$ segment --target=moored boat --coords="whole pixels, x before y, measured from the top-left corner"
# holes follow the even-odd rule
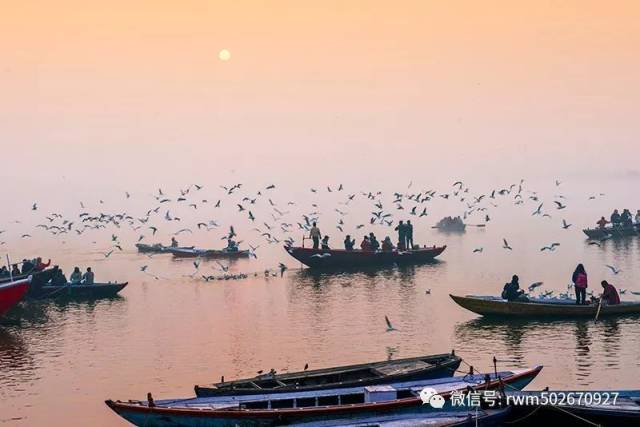
[[[598,304],[577,305],[572,299],[542,298],[535,299],[531,298],[527,302],[521,301],[508,301],[499,297],[489,296],[463,296],[449,295],[457,304],[470,311],[485,316],[508,317],[533,317],[537,318],[554,317],[559,318],[588,317],[595,318],[598,308]],[[598,316],[616,316],[640,314],[640,302],[624,301],[616,305],[602,305]]]
[[[0,284],[0,317],[2,316],[24,298],[27,292],[30,284],[30,278],[29,278],[6,282]]]
[[[640,426],[640,390],[610,390],[590,391],[509,391],[505,393],[512,406],[512,411],[507,420],[521,420],[515,425],[522,426],[535,426],[544,425],[548,423],[557,424],[567,427],[591,425],[625,427]]]
[[[158,243],[150,245],[150,244],[138,243],[135,245],[139,253],[170,253],[172,249],[193,249],[193,246],[187,247],[177,247],[165,246]]]
[[[246,379],[222,382],[206,386],[194,386],[195,392],[197,397],[266,393],[283,393],[295,391],[306,391],[343,388],[376,384],[385,384],[403,381],[425,380],[453,376],[462,359],[454,354],[439,354],[434,355],[400,359],[396,360],[368,363],[282,374],[268,374]]]
[[[349,251],[341,249],[335,249],[327,250],[299,247],[289,247],[285,246],[285,249],[290,255],[303,264],[311,268],[324,269],[350,268],[388,266],[396,264],[401,265],[406,265],[426,263],[431,262],[445,250],[446,246],[415,249],[406,251],[377,251],[373,252],[369,251],[355,250]]]
[[[210,397],[153,401],[150,397],[145,401],[106,401],[107,406],[131,423],[140,426],[192,426],[205,427],[266,426],[347,419],[356,419],[366,417],[414,413],[418,414],[441,411],[423,403],[419,395],[425,387],[431,388],[445,400],[444,410],[452,408],[449,402],[452,392],[485,389],[496,389],[506,385],[513,389],[520,390],[530,383],[543,367],[538,366],[533,368],[485,375],[479,374],[431,380],[372,386],[273,394]]]
[[[617,227],[593,228],[583,229],[583,232],[591,239],[595,239],[599,240],[611,237],[612,238],[622,237],[637,236],[639,233],[637,226],[629,226],[625,227],[621,226],[615,226]]]
[[[48,284],[40,287],[38,292],[32,297],[38,299],[55,298],[91,299],[114,297],[123,289],[128,285],[128,281],[123,283],[108,283],[80,284],[54,285]]]
[[[174,257],[179,258],[225,258],[229,259],[244,258],[248,258],[250,255],[250,250],[245,250],[229,251],[224,249],[220,250],[204,249],[192,248],[188,249],[182,248],[170,248],[169,252],[173,254]]]

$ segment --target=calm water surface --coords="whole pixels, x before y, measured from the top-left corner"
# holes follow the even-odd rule
[[[558,190],[547,181],[546,209],[554,218],[530,217],[538,202],[530,201],[516,207],[508,196],[487,207],[492,218],[486,230],[470,227],[465,234],[443,234],[429,228],[443,215],[463,213],[464,203],[441,200],[430,201],[428,217],[419,219],[395,210],[391,193],[382,197],[395,219],[412,218],[416,224],[416,241],[449,246],[436,264],[371,272],[316,274],[301,269],[278,244],[268,244],[253,227],[264,229],[270,210],[264,198],[250,208],[262,219],[251,224],[234,206],[250,189],[228,200],[226,210],[217,211],[210,206],[221,194],[213,184],[198,211],[175,204],[163,207],[155,221],[161,225],[165,209],[182,218],[180,223],[165,224],[154,239],[147,230],[112,227],[78,236],[53,237],[33,227],[50,212],[63,211],[66,216],[77,217],[77,204],[49,205],[34,214],[25,209],[23,215],[5,218],[7,249],[14,259],[37,254],[50,256],[68,272],[74,265],[93,266],[100,280],[127,280],[131,282],[119,298],[89,302],[26,302],[10,313],[19,323],[0,326],[0,423],[13,426],[76,425],[118,426],[126,424],[102,403],[107,398],[143,398],[149,390],[157,397],[191,396],[193,384],[253,375],[260,369],[299,370],[307,363],[313,368],[454,350],[478,370],[489,370],[494,355],[503,369],[543,364],[545,368],[531,387],[580,388],[637,388],[640,383],[640,323],[637,318],[543,322],[529,321],[500,322],[484,320],[453,304],[448,293],[497,294],[513,273],[519,274],[523,284],[544,280],[544,290],[565,291],[576,262],[585,262],[593,288],[603,277],[628,290],[640,290],[637,283],[640,238],[606,242],[600,247],[587,245],[580,229],[610,207],[627,199],[624,191],[591,202],[580,188],[566,189],[573,194],[566,212],[557,212],[551,203]],[[167,241],[171,233],[188,226],[196,231],[179,235],[181,242],[218,247],[229,224],[234,224],[245,243],[260,244],[257,260],[240,260],[229,265],[231,271],[251,273],[247,280],[203,282],[191,261],[175,261],[166,255],[148,256],[136,253],[133,244],[141,232],[147,241]],[[281,208],[291,211],[285,221],[295,224],[304,213],[322,210],[320,225],[337,247],[343,236],[335,227],[340,217],[333,208],[346,210],[344,230],[361,237],[355,226],[368,221],[373,202],[360,195],[347,207],[337,204],[357,189],[315,195],[307,190],[278,191],[270,196]],[[101,204],[97,200],[85,201],[88,211],[129,212],[138,217],[155,205],[151,190],[134,195],[135,203],[114,192]],[[279,261],[290,266],[284,277],[265,277],[263,269],[276,267]],[[218,218],[222,226],[209,232],[196,230],[198,220]],[[111,234],[116,234],[124,247],[106,260]],[[216,261],[202,261],[198,273],[218,274]],[[562,243],[555,253],[540,252],[540,247],[555,241]],[[398,332],[385,333],[384,315],[388,315]],[[624,271],[614,277],[603,265],[612,263]],[[575,224],[569,231],[559,227],[562,217]],[[393,235],[391,230],[375,225],[378,236]],[[510,253],[501,248],[503,236],[515,249]],[[469,218],[469,223],[481,223],[485,212]],[[302,233],[294,231],[288,235],[299,241]],[[34,237],[21,239],[22,232],[30,232]],[[148,264],[149,275],[139,271]],[[628,292],[622,299],[637,299]],[[290,198],[297,204],[285,206]],[[481,254],[472,251],[483,246]]]

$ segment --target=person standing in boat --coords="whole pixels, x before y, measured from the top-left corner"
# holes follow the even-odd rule
[[[5,278],[10,276],[9,270],[8,270],[6,266],[2,266],[0,269],[0,278]]]
[[[621,215],[621,221],[623,226],[626,227],[631,227],[633,223],[632,216],[631,212],[627,209],[624,209]]]
[[[344,244],[345,250],[349,251],[353,251],[355,243],[355,239],[352,239],[350,235],[348,235],[345,237]]]
[[[330,250],[329,243],[329,236],[327,235],[325,235],[321,243],[321,249],[324,250]]]
[[[51,263],[51,262],[50,258],[46,264],[42,262],[42,258],[41,257],[37,257],[39,258],[36,258],[35,269],[37,271],[41,271],[49,267]]]
[[[608,223],[610,222],[606,220],[604,216],[602,216],[601,219],[596,222],[596,223],[600,229],[604,229]]]
[[[413,244],[414,246],[413,239],[413,225],[412,225],[410,220],[407,220],[406,227],[406,249],[409,250],[413,249]]]
[[[398,249],[401,250],[406,250],[407,228],[406,226],[403,221],[404,220],[400,220],[398,224],[395,228],[395,231],[399,232],[398,233]]]
[[[230,238],[228,238],[227,241],[227,246],[225,249],[226,252],[238,252],[239,250],[237,242],[236,242]]]
[[[21,275],[21,272],[17,264],[13,264],[11,274],[13,277]]]
[[[602,303],[606,305],[616,305],[620,304],[620,298],[618,293],[615,287],[607,282],[608,281],[604,280],[600,283],[603,288],[603,292],[601,297],[602,299]]]
[[[572,276],[572,281],[574,285],[576,297],[576,304],[586,304],[586,290],[588,286],[588,277],[585,269],[583,264],[578,264]]]
[[[171,238],[171,242],[170,246],[173,248],[177,248],[179,246],[178,242],[175,237],[172,236]]]
[[[56,268],[56,270],[51,280],[51,284],[55,286],[66,286],[68,283],[67,279],[63,272],[61,268]]]
[[[610,221],[613,226],[616,227],[620,226],[621,220],[621,215],[620,215],[618,210],[616,209],[615,209],[611,216]]]
[[[91,267],[88,267],[85,273],[83,274],[82,279],[82,283],[86,285],[93,285],[94,283],[94,274],[92,271]]]
[[[23,259],[22,263],[21,272],[22,275],[29,273],[33,270],[35,266],[33,262],[31,260]]]
[[[309,237],[312,239],[313,243],[313,249],[318,249],[320,244],[321,233],[319,228],[317,226],[316,222],[314,222],[310,231]]]
[[[637,211],[637,212],[635,216],[635,222],[636,226],[640,226],[640,209],[638,210]]]
[[[374,252],[379,250],[380,248],[380,244],[375,235],[372,231],[369,235],[369,239],[371,246],[371,250],[374,251]]]
[[[79,268],[80,267],[75,266],[73,271],[69,278],[70,283],[73,284],[80,284],[82,280],[82,274]]]

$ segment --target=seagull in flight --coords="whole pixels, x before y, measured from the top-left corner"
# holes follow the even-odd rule
[[[531,292],[537,288],[543,285],[543,282],[535,282],[528,286],[529,293],[530,292]]]
[[[503,248],[508,250],[512,250],[512,248],[509,244],[507,240],[504,237],[503,239],[503,246],[502,246]]]
[[[562,228],[565,229],[569,229],[572,225],[573,224],[569,224],[566,222],[567,221],[563,219],[562,222]]]
[[[385,315],[385,320],[387,327],[386,332],[396,331],[397,329],[394,328],[389,319],[387,315]]]
[[[618,275],[618,274],[623,271],[619,269],[614,266],[610,265],[606,265],[606,267],[610,269],[614,275]]]
[[[554,202],[557,206],[558,211],[559,210],[567,208],[565,207],[567,206],[558,201],[554,201]]]

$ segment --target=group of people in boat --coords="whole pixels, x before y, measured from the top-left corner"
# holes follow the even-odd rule
[[[588,284],[588,277],[585,268],[583,264],[578,264],[572,275],[572,281],[576,297],[576,304],[580,305],[584,305],[598,301],[598,299],[593,297],[589,303],[586,299]],[[513,275],[512,280],[505,284],[501,296],[508,301],[525,302],[529,300],[524,290],[520,288],[518,275]],[[601,286],[603,289],[600,299],[601,303],[605,305],[615,305],[620,304],[620,298],[616,288],[605,280],[601,280]]]
[[[55,286],[80,285],[93,285],[95,282],[95,277],[91,267],[87,267],[85,273],[82,273],[79,267],[76,266],[70,276],[68,280],[61,268],[57,268],[56,271],[51,279],[51,284]]]
[[[614,227],[634,227],[632,226],[640,227],[640,208],[636,213],[634,218],[633,214],[627,209],[623,209],[621,214],[618,209],[615,209],[608,220],[603,216],[598,220],[596,224],[603,230],[609,223]]]
[[[453,217],[449,216],[443,218],[436,224],[436,228],[445,230],[450,229],[458,229],[463,228],[465,224],[460,216]]]
[[[367,252],[374,252],[378,251],[389,252],[397,249],[401,251],[415,248],[413,240],[413,226],[409,220],[405,223],[402,219],[395,228],[398,233],[398,240],[395,246],[388,235],[380,242],[372,231],[364,237],[360,244],[360,250]],[[313,243],[313,249],[330,250],[329,241],[329,236],[325,234],[323,238],[317,223],[314,222],[310,230],[309,237]],[[347,234],[344,240],[344,249],[348,251],[354,251],[356,244],[356,240]]]
[[[230,237],[227,240],[227,245],[223,250],[227,252],[238,252],[239,250],[239,244]],[[179,244],[176,238],[175,237],[171,237],[171,241],[170,246],[172,248],[178,248]]]
[[[22,265],[14,264],[12,265],[10,270],[5,266],[0,267],[0,278],[5,278],[18,276],[25,275],[35,272],[41,271],[45,269],[50,266],[51,262],[50,260],[46,263],[43,262],[41,256],[33,259],[22,259]]]

